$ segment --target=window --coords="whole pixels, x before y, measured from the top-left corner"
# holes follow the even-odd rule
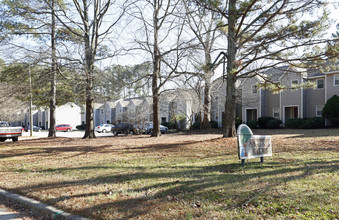
[[[252,94],[256,94],[258,89],[257,90],[257,85],[253,85],[255,86],[252,86]]]
[[[339,75],[334,75],[334,86],[339,86]]]
[[[291,83],[292,87],[294,87],[298,85],[299,83],[299,81],[297,80],[292,80]]]
[[[279,119],[280,117],[280,109],[278,108],[273,108],[273,117]]]
[[[321,117],[322,115],[322,110],[324,106],[323,105],[319,105],[317,106],[316,107],[316,115],[317,117]]]
[[[317,82],[317,89],[323,89],[324,87],[324,79],[318,79]]]

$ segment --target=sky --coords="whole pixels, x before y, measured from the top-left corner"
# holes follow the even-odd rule
[[[128,65],[134,65],[145,61],[151,57],[147,54],[144,54],[140,52],[136,53],[131,54],[124,56],[118,56],[112,59],[108,59],[100,63],[99,66],[103,67],[108,66],[113,64]],[[336,32],[336,26],[339,22],[339,0],[330,0],[331,4],[329,7],[331,11],[330,15],[330,19],[334,19],[333,26],[328,31],[329,37],[331,34]],[[0,49],[1,54],[0,58],[10,61],[9,60],[13,59],[22,60],[20,55],[23,50],[19,49],[10,50],[8,46],[1,46]],[[29,45],[36,50],[41,47],[41,44],[37,44],[33,41],[25,37],[21,37],[15,39],[14,43],[18,45],[25,46]],[[120,44],[127,44],[129,41],[123,40],[128,38],[128,36],[124,36],[124,33],[119,33],[120,37]],[[213,61],[217,56],[219,52],[212,55],[214,56],[212,57]],[[216,72],[221,72],[220,67]],[[47,44],[50,42],[44,42]],[[5,54],[10,56],[4,56]],[[133,26],[132,29],[133,32]]]

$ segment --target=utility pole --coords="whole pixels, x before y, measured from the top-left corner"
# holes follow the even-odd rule
[[[29,78],[30,94],[30,105],[29,109],[30,115],[30,135],[32,138],[33,134],[33,121],[32,106],[32,87],[31,74],[31,70],[29,65]]]

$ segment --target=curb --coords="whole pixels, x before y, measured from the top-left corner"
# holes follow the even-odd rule
[[[34,213],[41,216],[41,215],[45,216],[49,219],[56,219],[75,220],[89,220],[91,219],[69,213],[63,211],[47,204],[39,202],[39,201],[28,198],[24,196],[23,196],[0,189],[0,198],[3,198],[13,203],[15,203],[19,204],[24,207],[29,209]]]

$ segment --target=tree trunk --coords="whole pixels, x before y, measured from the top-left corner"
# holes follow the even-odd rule
[[[160,136],[160,131],[159,114],[159,95],[157,90],[156,90],[154,91],[153,92],[153,128],[151,136],[153,137],[157,137]]]
[[[158,17],[159,11],[158,7],[159,7],[157,0],[153,1],[154,12],[153,16],[154,34],[153,58],[153,72],[152,79],[153,111],[153,130],[151,135],[152,137],[156,137],[160,136],[159,111],[159,94],[158,81],[160,74],[161,55],[160,54],[158,39],[158,34],[159,30],[158,25]]]
[[[94,120],[93,122],[94,117],[93,110],[93,82],[94,60],[94,56],[91,43],[90,36],[90,32],[88,12],[88,5],[86,0],[83,0],[84,23],[84,31],[85,53],[85,59],[86,65],[85,63],[86,81],[86,125],[85,134],[83,138],[95,138],[94,125]]]
[[[225,105],[224,126],[225,124],[224,133],[223,137],[235,137],[236,133],[235,128],[235,114],[236,94],[235,90],[236,78],[236,64],[235,66],[237,49],[236,46],[236,35],[235,37],[236,29],[235,31],[236,25],[236,18],[237,14],[236,9],[236,0],[229,0],[229,7],[228,30],[228,52],[227,67],[227,71],[226,100]]]
[[[55,112],[56,106],[56,67],[57,63],[56,58],[56,43],[55,28],[56,24],[55,21],[55,4],[54,0],[52,0],[52,19],[51,34],[51,38],[52,58],[52,65],[51,80],[50,101],[50,107],[49,105],[50,111],[50,117],[49,130],[48,137],[56,137],[56,131],[55,127],[56,121],[56,116]]]
[[[211,127],[210,126],[210,112],[211,106],[210,87],[210,79],[206,79],[205,82],[204,93],[203,116],[203,122],[201,128],[204,129]],[[211,73],[207,73],[205,74],[209,74]]]

